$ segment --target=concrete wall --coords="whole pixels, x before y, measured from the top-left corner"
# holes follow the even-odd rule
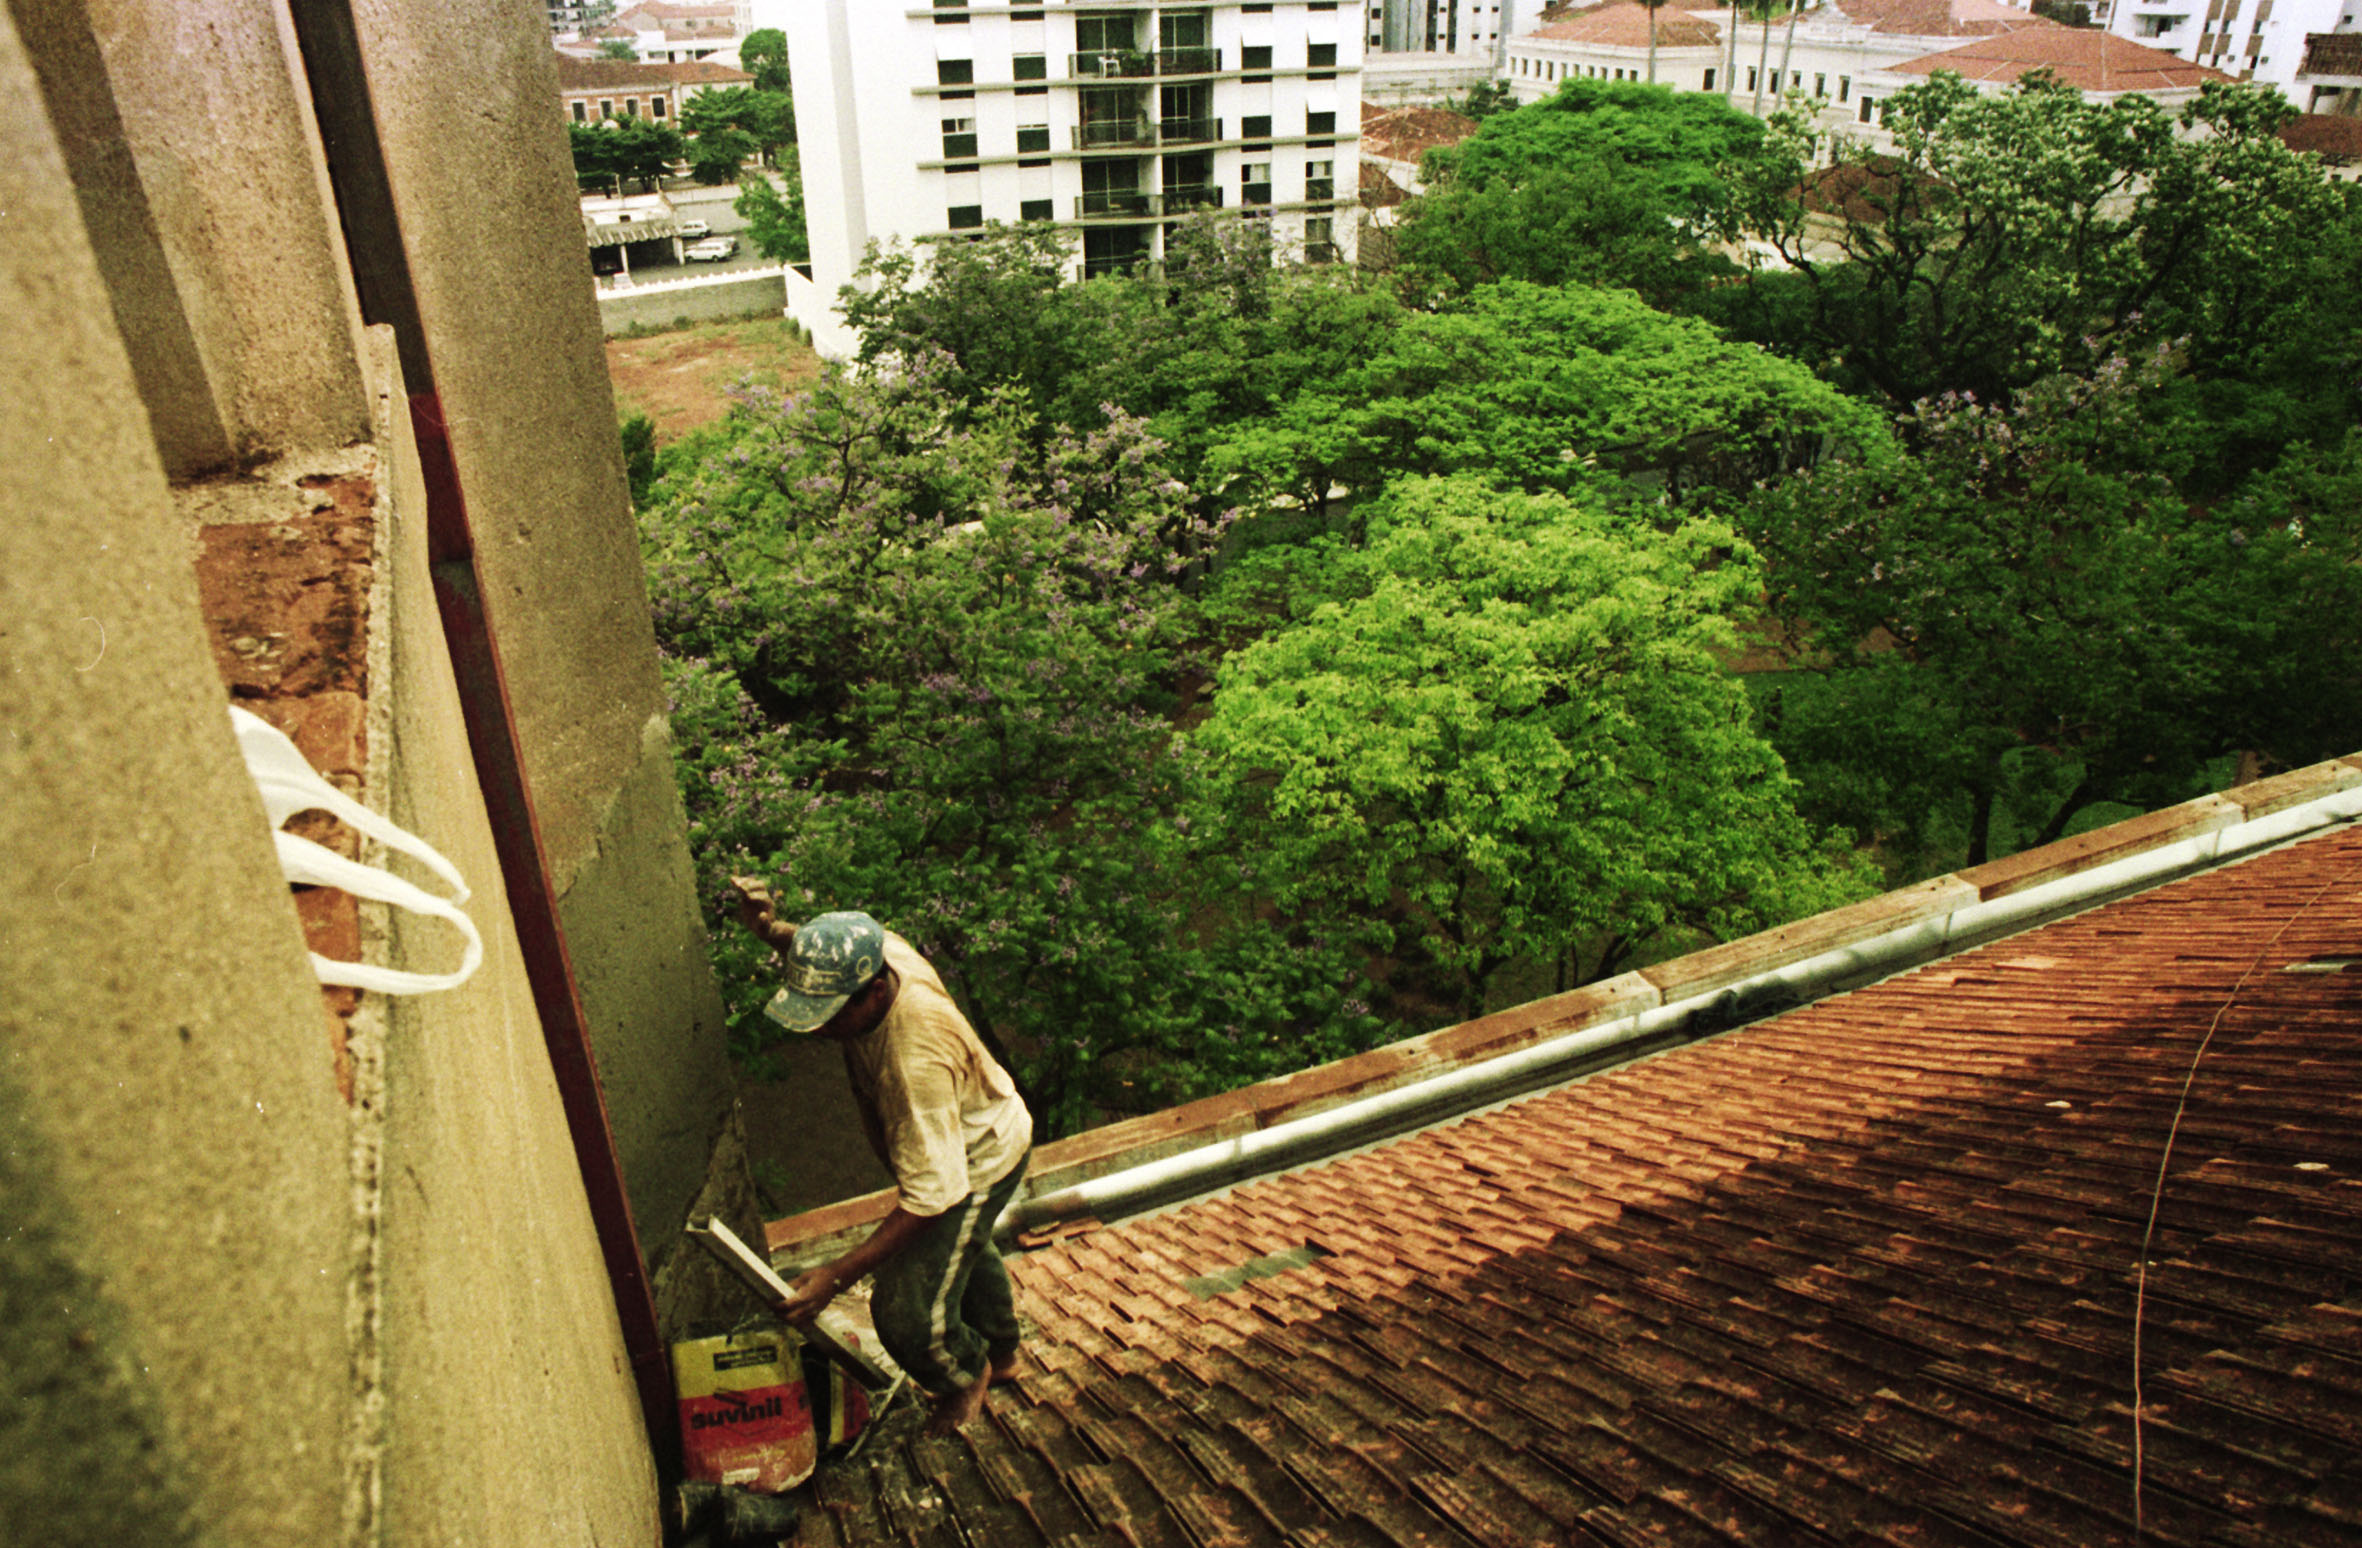
[[[391,329],[364,330],[306,70],[288,16],[337,30],[340,8],[255,1],[7,0],[0,7],[0,186],[0,298],[14,322],[0,348],[0,1214],[0,1542],[406,1544],[654,1541],[657,1484],[610,1285],[508,910],[427,573],[423,495]],[[457,443],[546,831],[634,1196],[662,1247],[692,1207],[752,1222],[714,993],[705,965],[596,324],[554,118],[526,83],[550,70],[533,9],[434,17],[438,49],[381,26],[368,81],[387,147],[337,145],[396,189],[421,240],[414,252],[368,250],[361,293],[417,301],[403,357],[433,362]],[[472,883],[486,962],[463,989],[401,1001],[340,992],[331,1016],[303,954],[318,892],[292,901],[223,713],[239,655],[279,649],[209,616],[225,527],[287,539],[327,501],[364,536],[339,595],[347,660],[334,693],[357,792],[455,859]],[[370,907],[346,912],[341,953],[399,965],[448,966],[450,933]],[[674,1270],[657,1291],[680,1315],[720,1301],[710,1275]],[[246,575],[254,607],[312,605],[307,587]]]
[[[488,0],[425,8],[399,0],[356,0],[353,10],[410,282],[468,508],[487,611],[499,641],[506,682],[640,1237],[656,1275],[668,1331],[707,1310],[739,1305],[678,1234],[694,1201],[718,1182],[714,1157],[730,1152],[733,1100],[721,1005],[706,957],[671,758],[668,723],[594,297],[584,280],[579,211],[545,24],[531,7]],[[452,132],[453,81],[469,80],[467,132]],[[676,1284],[675,1263],[694,1264],[693,1285]]]
[[[659,329],[673,326],[684,319],[693,322],[756,317],[777,317],[787,310],[785,291],[778,273],[767,273],[734,281],[598,292],[597,306],[603,336],[614,337],[637,327]]]
[[[337,1542],[346,1492],[348,1202],[345,1124],[320,1004],[259,803],[243,776],[198,622],[196,589],[138,390],[58,146],[13,24],[0,12],[0,92],[18,108],[0,117],[0,203],[9,229],[42,236],[0,246],[0,528],[0,975],[0,1237],[0,1542]]]

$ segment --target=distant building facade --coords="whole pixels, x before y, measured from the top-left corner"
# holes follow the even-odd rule
[[[1210,208],[1268,221],[1281,251],[1319,261],[1353,257],[1362,48],[1358,9],[1329,0],[1177,5],[1131,4],[1045,11],[1000,3],[891,10],[850,0],[811,0],[792,9],[787,27],[814,280],[823,296],[850,280],[869,242],[949,236],[996,222],[1043,221],[1074,232],[1085,275],[1161,259],[1171,223]]]
[[[562,108],[570,122],[585,123],[643,117],[670,125],[683,106],[705,90],[752,85],[753,75],[734,67],[704,61],[674,64],[574,58],[561,53],[557,64]]]
[[[564,7],[583,13],[574,27],[561,31],[561,51],[584,57],[597,56],[605,43],[629,43],[637,60],[644,63],[675,63],[710,59],[736,64],[738,45],[753,28],[750,0],[646,0],[632,5],[595,4]],[[555,28],[558,7],[553,7],[552,17]]]
[[[2302,110],[2338,111],[2315,102],[2320,81],[2304,79],[2309,45],[2313,39],[2354,33],[2362,10],[2355,0],[2115,0],[2105,23],[2117,35],[2221,71],[2237,79],[2271,83]]]

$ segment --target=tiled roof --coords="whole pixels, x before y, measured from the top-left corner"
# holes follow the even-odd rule
[[[557,56],[560,91],[571,92],[693,85],[729,85],[749,83],[755,78],[746,71],[708,61],[666,62],[636,62],[578,58],[561,53]]]
[[[1630,0],[1616,1],[1573,11],[1526,34],[1524,38],[1646,50],[1649,44],[1650,8]],[[1719,27],[1666,6],[1656,11],[1657,46],[1662,49],[1716,45],[1722,37]]]
[[[2083,91],[2111,93],[2193,89],[2208,81],[2232,81],[2229,74],[2097,29],[2049,26],[2016,30],[1892,66],[1899,73],[1928,75],[1940,70],[1954,72],[1971,81],[2013,82],[2033,70],[2050,70],[2062,83]]]
[[[2321,75],[2347,77],[2362,76],[2362,33],[2311,33],[2306,36],[2304,57],[2298,75]]]
[[[2333,114],[2305,113],[2292,116],[2278,131],[2279,139],[2292,150],[2317,153],[2330,158],[2349,160],[2362,156],[2362,118]]]
[[[1877,33],[1906,36],[1982,36],[2016,31],[2054,29],[2058,24],[1998,0],[1835,0],[1834,9],[1849,21]]]
[[[1379,110],[1366,101],[1363,105],[1361,151],[1365,159],[1373,156],[1416,163],[1426,150],[1455,145],[1475,134],[1479,126],[1474,119],[1433,107],[1404,107]]]
[[[821,1467],[797,1544],[1300,1545],[2093,1545],[2134,1541],[2135,1465],[2145,1542],[2237,1548],[2362,1542],[2362,969],[2335,960],[2362,956],[2362,833],[2350,825],[1509,1106],[1012,1258],[1023,1310],[1036,1326],[1019,1377],[961,1437],[930,1442],[892,1423],[859,1458]],[[2143,1249],[2167,1136],[2174,1140],[2152,1237]],[[2137,1345],[2144,1423],[2131,1423]]]

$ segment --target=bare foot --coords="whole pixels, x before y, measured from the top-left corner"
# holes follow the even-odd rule
[[[1017,1379],[1017,1357],[1013,1351],[1005,1360],[993,1362],[989,1365],[987,1375],[989,1385],[997,1387],[1015,1383]]]
[[[990,1369],[975,1382],[957,1394],[938,1400],[924,1428],[923,1434],[932,1437],[947,1436],[971,1423],[983,1412],[991,1380]]]

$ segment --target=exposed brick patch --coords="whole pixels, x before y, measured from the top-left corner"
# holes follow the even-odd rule
[[[205,515],[234,510],[266,518],[208,522],[198,527],[195,570],[208,640],[230,696],[284,733],[332,786],[358,799],[366,797],[368,602],[372,581],[375,483],[359,473],[301,476],[292,488],[228,483],[196,491],[196,507]],[[361,956],[357,900],[338,889],[297,887],[294,900],[309,950],[348,962]],[[348,1104],[354,1099],[354,1064],[349,1048],[349,1022],[362,998],[356,989],[322,985],[338,1089]],[[286,830],[357,859],[360,837],[328,814],[314,811],[292,816]]]

